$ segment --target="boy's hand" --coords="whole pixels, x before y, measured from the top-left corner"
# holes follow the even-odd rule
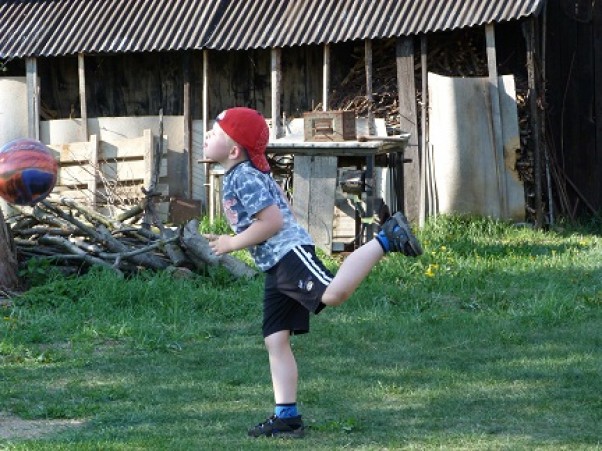
[[[232,240],[234,237],[227,235],[222,235],[204,234],[203,236],[209,241],[209,245],[213,253],[218,256],[229,253],[235,250],[233,246]]]

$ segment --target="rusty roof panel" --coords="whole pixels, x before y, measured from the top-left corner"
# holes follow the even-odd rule
[[[0,57],[51,56],[85,53],[105,53],[163,51],[206,48],[220,50],[278,47],[330,43],[353,40],[385,38],[447,30],[517,19],[538,13],[544,0],[252,0],[0,0]]]

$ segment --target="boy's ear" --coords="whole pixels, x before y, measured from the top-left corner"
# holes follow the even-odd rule
[[[245,151],[240,145],[236,144],[234,145],[233,145],[230,151],[230,158],[236,160],[244,156],[245,156]]]

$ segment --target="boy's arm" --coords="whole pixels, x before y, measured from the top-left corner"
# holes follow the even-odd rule
[[[282,228],[284,221],[280,210],[275,203],[265,208],[256,214],[255,219],[251,225],[245,230],[239,234],[233,236],[227,235],[212,235],[208,234],[204,236],[209,240],[210,247],[215,255],[225,254],[261,243],[277,233]]]

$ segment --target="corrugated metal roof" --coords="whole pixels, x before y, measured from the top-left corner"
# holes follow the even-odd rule
[[[279,47],[353,40],[385,38],[461,28],[521,18],[537,12],[544,0],[506,0],[502,1],[480,0],[342,0],[336,1],[322,0],[289,1],[273,0],[250,2],[231,1],[227,3],[225,12],[218,20],[214,35],[208,41],[209,47],[217,49],[243,49],[257,47]]]
[[[53,56],[79,53],[114,52],[136,52],[204,48],[203,40],[209,35],[215,13],[214,3],[196,0],[10,0],[0,2],[0,57]]]
[[[103,53],[161,51],[208,48],[222,50],[277,47],[402,36],[467,27],[522,18],[537,13],[545,0],[242,0],[0,0],[0,57],[53,56],[81,53]]]

